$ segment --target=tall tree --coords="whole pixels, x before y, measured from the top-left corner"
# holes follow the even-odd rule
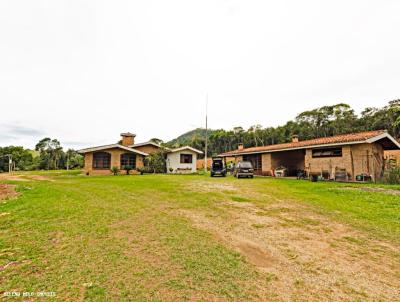
[[[260,125],[251,126],[248,130],[244,130],[243,127],[237,126],[230,130],[219,129],[210,131],[209,140],[209,155],[214,155],[236,149],[239,143],[243,143],[245,147],[268,145],[289,142],[294,134],[298,135],[302,140],[348,133],[380,129],[387,129],[394,137],[400,137],[400,100],[395,100],[388,103],[388,105],[382,108],[367,108],[362,112],[359,118],[348,104],[342,103],[322,107],[302,112],[293,120],[288,122],[282,126],[264,128]],[[204,138],[202,129],[197,129],[183,135],[183,140],[173,140],[173,146],[190,145],[204,151]]]
[[[9,168],[9,157],[5,155],[12,155],[12,160],[15,164],[15,168],[18,170],[28,170],[33,169],[33,156],[31,151],[24,148],[20,146],[10,146],[6,147],[0,148],[0,172],[7,172]]]

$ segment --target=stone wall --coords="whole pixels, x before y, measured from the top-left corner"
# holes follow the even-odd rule
[[[272,176],[273,174],[272,162],[271,153],[266,153],[262,154],[262,174],[266,176]]]
[[[93,169],[93,153],[86,153],[84,157],[85,161],[84,169],[84,173],[88,175],[108,175],[112,174],[110,170],[113,166],[120,168],[120,158],[121,154],[128,153],[127,151],[117,148],[113,148],[115,149],[109,149],[101,152],[111,153],[111,160],[110,169],[101,170],[97,169]],[[136,154],[136,168],[143,167],[144,163],[143,161],[144,157],[142,155]],[[121,171],[122,174],[125,171]]]
[[[204,161],[206,160],[202,159],[198,159],[196,163],[197,170],[201,170],[204,169]],[[208,156],[207,161],[207,168],[210,169],[212,164],[212,158],[209,158]]]
[[[349,180],[355,180],[355,176],[365,173],[370,174],[375,179],[379,179],[383,168],[383,147],[379,144],[358,144],[354,145],[342,146],[342,157],[312,158],[312,149],[306,149],[305,164],[306,170],[310,173],[320,173],[325,170],[329,173],[334,174],[336,169],[345,169],[349,176]]]
[[[359,145],[352,145],[351,149],[353,157],[354,173],[355,176],[362,173],[366,173],[372,175],[373,179],[380,179],[384,165],[384,152],[383,147],[379,144],[361,144]]]
[[[390,150],[388,151],[384,151],[384,156],[386,160],[388,160],[392,159],[396,161],[397,166],[399,166],[400,168],[400,150]]]
[[[364,144],[346,145],[342,146],[342,157],[332,157],[312,158],[312,148],[301,151],[295,151],[266,153],[262,154],[262,175],[273,175],[273,171],[280,166],[284,166],[293,169],[304,169],[309,173],[313,173],[318,174],[322,172],[330,173],[333,177],[336,169],[345,169],[349,175],[349,180],[354,180],[356,175],[364,173],[370,174],[375,180],[381,177],[384,164],[383,157],[383,148],[379,143],[372,144]]]
[[[351,146],[342,146],[342,157],[331,157],[313,158],[312,153],[313,149],[307,149],[305,157],[305,170],[310,174],[316,174],[324,172],[328,172],[332,175],[334,175],[336,169],[345,169],[348,174],[353,175],[352,163],[351,156]]]

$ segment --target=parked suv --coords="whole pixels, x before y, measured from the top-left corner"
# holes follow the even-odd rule
[[[252,165],[251,162],[247,161],[241,161],[237,163],[237,164],[234,171],[234,176],[238,178],[243,177],[248,177],[253,178],[254,174],[254,170]]]
[[[211,177],[218,175],[225,177],[227,173],[225,162],[223,158],[221,157],[215,157],[212,159],[211,172]]]

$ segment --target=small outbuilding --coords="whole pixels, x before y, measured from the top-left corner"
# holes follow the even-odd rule
[[[189,146],[179,147],[181,148],[172,149],[168,149],[167,154],[166,162],[167,168],[167,173],[184,174],[191,173],[195,173],[197,170],[197,166],[196,166],[198,154],[199,155],[203,154],[203,152]]]

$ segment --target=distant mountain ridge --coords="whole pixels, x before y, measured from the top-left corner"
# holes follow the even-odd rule
[[[195,129],[187,132],[168,142],[167,141],[167,145],[172,147],[176,146],[177,147],[181,146],[188,145],[192,146],[194,142],[205,141],[206,133],[206,129],[202,128],[197,128]],[[215,130],[208,129],[208,135],[211,135]]]

